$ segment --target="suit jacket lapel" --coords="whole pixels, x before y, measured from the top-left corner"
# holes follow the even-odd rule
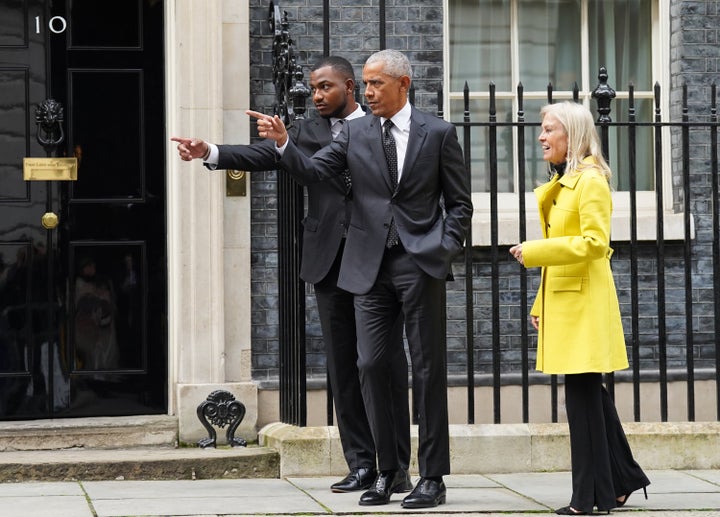
[[[327,145],[332,141],[332,134],[330,130],[329,121],[325,119],[319,117],[314,119],[314,124],[308,126],[315,141],[319,143],[320,147]]]
[[[319,146],[323,147],[331,143],[333,139],[329,119],[328,119],[318,117],[314,119],[314,124],[309,124],[309,130],[312,134],[313,139],[318,142]],[[345,181],[341,175],[327,180],[330,184],[342,194],[346,194],[347,188]]]
[[[421,118],[416,116],[416,110],[412,108],[410,131],[404,162],[402,175],[400,179],[398,187],[402,186],[404,180],[411,172],[417,157],[424,143],[427,133],[424,122]]]

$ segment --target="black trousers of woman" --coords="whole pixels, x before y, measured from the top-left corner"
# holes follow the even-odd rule
[[[573,493],[570,504],[571,508],[590,514],[596,506],[599,511],[608,511],[618,506],[617,498],[625,496],[650,484],[648,478],[634,459],[618,416],[613,400],[602,384],[602,373],[597,373],[565,374],[565,388],[566,408],[570,434]]]

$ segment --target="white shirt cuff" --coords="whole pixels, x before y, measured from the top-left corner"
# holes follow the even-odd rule
[[[217,167],[219,159],[219,151],[217,145],[208,142],[209,153],[208,158],[202,162],[210,169],[215,170]]]

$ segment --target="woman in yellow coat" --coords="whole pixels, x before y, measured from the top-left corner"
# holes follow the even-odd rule
[[[602,384],[602,374],[628,368],[628,361],[618,301],[610,264],[612,250],[609,246],[612,204],[609,182],[611,172],[604,158],[591,113],[580,104],[564,102],[545,106],[541,111],[542,126],[539,140],[553,176],[550,181],[536,189],[543,239],[527,241],[512,247],[509,251],[524,267],[542,267],[540,288],[530,313],[533,326],[538,330],[537,369],[550,374],[564,374],[566,409],[570,432],[573,494],[569,505],[555,511],[561,515],[590,515],[595,508],[609,512],[612,508],[623,506],[632,492],[647,486],[650,482],[633,457],[612,400]]]

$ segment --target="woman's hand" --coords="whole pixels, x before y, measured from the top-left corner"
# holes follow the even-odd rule
[[[524,262],[522,252],[522,243],[514,246],[510,248],[509,252],[519,263],[524,265]]]

